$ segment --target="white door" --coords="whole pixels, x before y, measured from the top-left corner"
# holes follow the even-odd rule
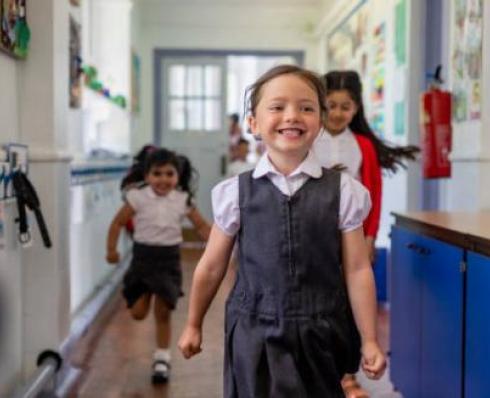
[[[211,188],[222,179],[225,172],[228,141],[226,106],[226,57],[189,57],[163,57],[160,66],[161,86],[159,91],[161,96],[160,107],[160,127],[159,136],[161,140],[160,145],[176,151],[189,157],[194,167],[199,172],[198,188],[196,196],[196,204],[205,217],[212,221],[211,196]]]

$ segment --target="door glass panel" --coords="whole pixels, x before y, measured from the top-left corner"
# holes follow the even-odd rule
[[[186,67],[183,65],[171,65],[169,72],[169,92],[171,96],[183,97],[185,93],[185,71]]]
[[[186,92],[187,96],[199,96],[203,95],[203,70],[201,66],[189,66],[187,69],[187,88]]]
[[[220,130],[222,122],[221,105],[221,100],[205,100],[205,130],[210,131]]]
[[[221,68],[218,66],[212,66],[210,65],[205,67],[205,95],[208,97],[214,96],[215,97],[220,96],[221,92]]]
[[[170,99],[169,102],[169,110],[168,114],[169,116],[168,125],[171,130],[185,130],[185,100],[180,100]]]
[[[191,130],[203,130],[203,102],[200,100],[189,100],[187,103],[187,109],[188,111],[187,116],[188,128]]]

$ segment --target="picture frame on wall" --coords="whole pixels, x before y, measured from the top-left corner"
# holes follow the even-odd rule
[[[29,43],[30,39],[30,30],[27,21],[27,9],[26,0],[0,0],[0,50],[16,58],[26,58],[28,54]]]

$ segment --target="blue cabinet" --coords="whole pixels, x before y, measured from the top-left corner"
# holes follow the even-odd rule
[[[462,392],[463,362],[463,291],[464,275],[462,271],[463,250],[437,240],[424,237],[420,237],[420,245],[422,249],[422,279],[421,360],[421,392],[420,397],[426,398],[442,397],[446,398],[455,397],[461,397]]]
[[[421,305],[422,290],[421,277],[421,269],[416,251],[410,249],[418,237],[414,234],[402,229],[394,227],[391,234],[392,239],[390,287],[390,341],[391,363],[390,368],[391,378],[397,390],[401,391],[406,398],[419,396],[420,386]]]
[[[466,333],[465,345],[466,349],[465,384],[465,397],[485,397],[490,395],[490,367],[489,363],[490,355],[490,311],[489,300],[490,278],[490,257],[486,257],[475,253],[469,252],[467,262],[467,270]]]
[[[463,274],[460,269],[463,256],[462,249],[431,238],[425,237],[399,227],[393,227],[392,232],[391,282],[391,378],[396,388],[407,398],[460,397],[462,390],[463,302]]]

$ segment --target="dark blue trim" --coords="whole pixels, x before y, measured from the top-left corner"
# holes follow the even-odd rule
[[[290,56],[296,59],[298,65],[304,66],[304,50],[279,50],[275,51],[269,50],[253,50],[221,49],[217,50],[213,49],[174,49],[158,48],[154,50],[153,64],[154,74],[154,89],[153,93],[154,101],[154,123],[153,144],[159,145],[161,138],[160,134],[162,121],[160,112],[161,106],[161,97],[160,93],[162,78],[159,66],[162,60],[167,57],[176,57],[180,56],[191,57],[207,57],[218,56],[222,57],[231,56],[278,56]]]
[[[129,164],[126,166],[122,165],[116,166],[94,166],[76,167],[72,168],[71,173],[71,186],[85,185],[103,182],[111,180],[121,180],[128,170],[130,166]]]
[[[71,177],[80,176],[84,176],[98,174],[121,173],[126,173],[130,165],[126,166],[110,166],[101,168],[91,167],[76,169],[71,170]]]

